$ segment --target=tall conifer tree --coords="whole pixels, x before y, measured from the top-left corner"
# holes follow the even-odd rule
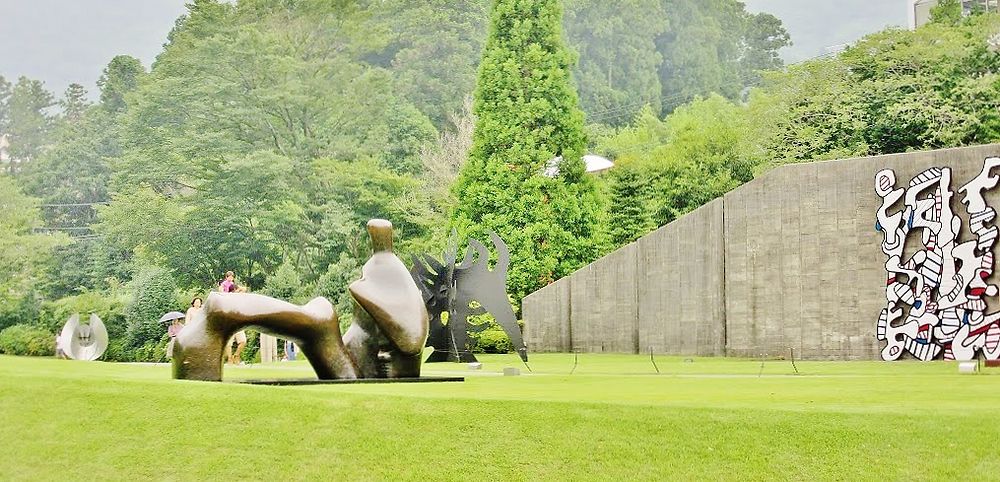
[[[512,259],[508,283],[510,292],[517,300],[550,282],[568,274],[592,260],[600,250],[596,243],[599,198],[593,181],[584,174],[583,156],[585,145],[582,114],[570,75],[574,58],[565,45],[561,30],[562,11],[559,0],[494,0],[490,30],[479,71],[474,107],[477,119],[469,161],[463,168],[456,190],[458,202],[452,221],[462,235],[485,239],[489,230],[496,231],[511,248]],[[543,174],[549,161],[561,156],[558,175],[550,177]]]

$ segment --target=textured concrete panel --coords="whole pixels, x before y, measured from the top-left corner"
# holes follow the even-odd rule
[[[522,305],[524,323],[524,336],[529,352],[569,352],[573,349],[570,342],[570,318],[570,291],[571,277],[566,277],[539,290],[524,298]]]
[[[638,329],[636,295],[637,271],[636,260],[637,248],[634,242],[573,273],[571,285],[571,345],[574,350],[584,352],[603,352],[636,353],[638,349]]]
[[[639,351],[679,355],[724,355],[725,335],[723,200],[717,199],[640,239],[636,244],[638,248],[638,274],[637,295],[639,342]]]
[[[978,174],[986,157],[1000,154],[1000,147],[996,145],[792,165],[777,168],[725,196],[725,227],[727,354],[738,356],[789,356],[793,349],[796,357],[819,359],[879,359],[879,344],[875,338],[876,321],[885,301],[885,259],[880,248],[881,236],[874,228],[875,213],[881,201],[874,192],[874,174],[881,169],[893,169],[902,185],[929,166],[951,167],[956,188]],[[956,212],[963,215],[957,195],[951,203]],[[997,192],[989,192],[987,199],[998,196]]]

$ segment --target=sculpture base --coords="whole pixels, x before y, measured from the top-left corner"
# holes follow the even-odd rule
[[[256,379],[236,380],[232,383],[237,383],[257,385],[289,386],[308,385],[339,384],[361,384],[384,383],[423,383],[446,382],[465,382],[465,377],[421,377],[417,378],[378,378],[356,379],[335,379],[331,380],[309,379]]]
[[[455,351],[434,350],[423,363],[451,362],[466,363],[474,363],[478,361],[472,353],[466,352],[462,352],[456,356]]]

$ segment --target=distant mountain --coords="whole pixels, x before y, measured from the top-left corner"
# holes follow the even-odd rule
[[[770,13],[781,19],[791,36],[793,45],[782,50],[782,56],[787,63],[793,63],[823,54],[827,47],[851,43],[868,34],[879,31],[891,26],[905,28],[907,24],[907,10],[908,0],[743,0],[749,11]]]

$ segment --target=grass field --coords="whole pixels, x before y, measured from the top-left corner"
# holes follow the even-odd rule
[[[392,480],[749,480],[987,480],[1000,478],[1000,369],[960,376],[954,363],[798,362],[796,376],[790,362],[657,357],[658,375],[647,356],[581,354],[574,370],[574,355],[532,355],[530,375],[515,356],[483,355],[484,370],[475,373],[458,364],[425,364],[425,375],[466,375],[465,383],[354,385],[281,387],[171,380],[169,366],[78,362],[0,356],[0,479],[132,479],[207,480],[229,479]],[[226,369],[226,379],[311,376],[307,363],[297,362]],[[524,376],[500,377],[503,366],[521,367]]]

